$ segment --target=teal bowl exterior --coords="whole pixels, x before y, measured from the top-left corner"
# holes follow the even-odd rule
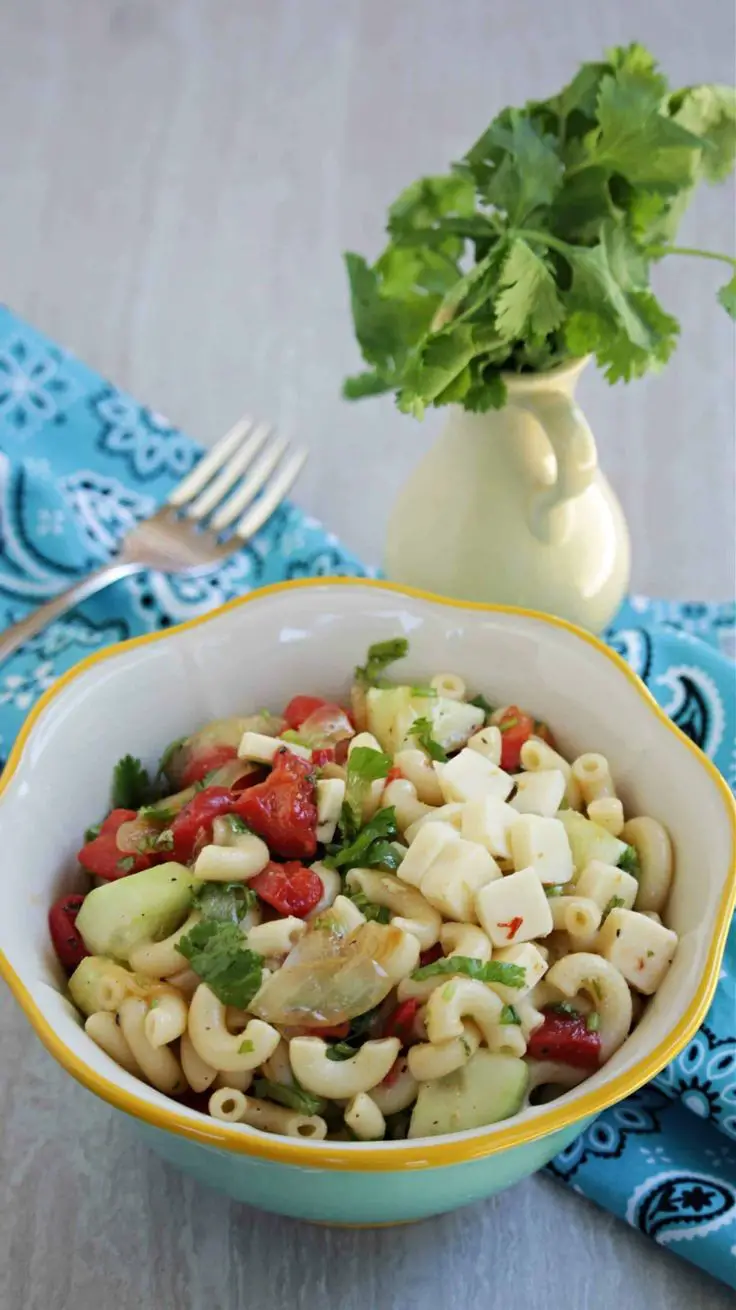
[[[133,1123],[148,1146],[167,1162],[231,1198],[263,1210],[306,1221],[337,1226],[379,1226],[406,1223],[435,1216],[490,1197],[539,1170],[589,1126],[595,1115],[539,1139],[474,1160],[434,1167],[374,1170],[313,1169],[209,1147],[135,1119]]]

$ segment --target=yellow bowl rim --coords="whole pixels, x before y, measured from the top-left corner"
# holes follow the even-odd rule
[[[469,1162],[536,1141],[599,1113],[648,1082],[683,1049],[702,1021],[714,993],[736,899],[736,803],[719,770],[669,718],[624,659],[594,635],[565,620],[526,608],[452,599],[374,578],[329,576],[272,584],[234,599],[215,610],[168,629],[142,635],[95,652],[66,672],[44,693],[28,715],[15,742],[0,781],[0,798],[17,770],[26,743],[39,717],[64,688],[91,668],[127,650],[176,637],[178,633],[209,622],[228,611],[269,596],[293,590],[341,586],[373,588],[457,609],[523,616],[568,631],[597,650],[626,677],[659,720],[680,740],[709,774],[724,801],[731,825],[731,875],[724,885],[716,925],[705,968],[691,1002],[671,1032],[629,1070],[570,1104],[552,1101],[544,1114],[529,1122],[509,1120],[504,1128],[495,1125],[490,1132],[469,1138],[447,1136],[418,1145],[409,1140],[390,1143],[309,1143],[272,1135],[249,1133],[201,1115],[201,1124],[182,1115],[172,1100],[170,1106],[152,1105],[91,1069],[59,1038],[4,955],[0,951],[0,971],[45,1047],[77,1081],[118,1109],[157,1128],[168,1130],[202,1145],[297,1166],[363,1172],[432,1168]]]

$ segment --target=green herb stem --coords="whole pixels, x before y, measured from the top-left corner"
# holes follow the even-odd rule
[[[725,263],[736,269],[736,258],[723,253],[703,250],[698,248],[671,246],[650,247],[648,254],[653,258],[658,259],[670,255],[697,257]]]

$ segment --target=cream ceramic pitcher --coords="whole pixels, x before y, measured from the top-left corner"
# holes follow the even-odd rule
[[[619,502],[599,469],[594,438],[574,399],[576,383],[588,360],[580,359],[545,374],[507,375],[508,401],[503,409],[477,414],[455,408],[436,445],[427,454],[400,493],[390,519],[385,564],[389,579],[458,598],[516,605],[550,612],[597,632],[606,626],[618,608],[628,583],[630,551],[627,528]]]

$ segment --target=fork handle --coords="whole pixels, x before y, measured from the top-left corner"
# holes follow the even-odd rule
[[[43,630],[48,624],[68,610],[80,604],[98,591],[113,582],[141,570],[145,566],[132,562],[118,562],[103,566],[43,604],[30,614],[0,634],[0,662],[10,656],[22,645]]]

